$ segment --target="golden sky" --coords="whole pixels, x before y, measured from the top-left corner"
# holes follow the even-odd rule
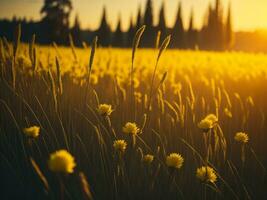
[[[130,15],[136,17],[138,5],[141,5],[143,11],[144,9],[146,0],[72,0],[74,9],[72,13],[72,20],[77,12],[84,29],[89,27],[93,29],[97,28],[101,15],[103,5],[106,5],[108,14],[108,19],[113,28],[116,26],[119,13],[122,17],[124,31],[128,26]],[[232,8],[234,30],[244,30],[267,29],[267,0],[225,0],[221,0],[225,8],[227,8],[229,1],[231,2]],[[0,18],[7,17],[5,18],[10,18],[14,15],[21,16],[19,17],[26,16],[25,18],[40,19],[40,9],[43,3],[43,0],[0,0]],[[204,16],[207,10],[207,7],[210,2],[214,3],[215,0],[181,0],[183,7],[184,24],[187,26],[190,13],[190,10],[193,9],[195,13],[195,23],[197,27],[200,27],[203,21]],[[177,10],[179,0],[165,0],[165,7],[167,22],[169,26],[173,25]],[[161,3],[162,5],[162,0],[154,0],[154,11],[156,15],[158,14]]]

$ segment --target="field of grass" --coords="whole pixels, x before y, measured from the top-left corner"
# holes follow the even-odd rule
[[[266,175],[267,159],[267,120],[267,56],[263,54],[254,54],[230,52],[220,53],[213,52],[165,50],[164,45],[160,49],[136,49],[132,65],[132,49],[94,48],[68,48],[52,46],[48,47],[14,43],[10,44],[1,39],[0,48],[0,155],[1,199],[243,199],[265,199],[267,195],[267,179]],[[56,172],[47,161],[52,159],[50,155],[63,148],[72,155],[77,166],[64,172]],[[30,137],[25,128],[33,126],[40,127],[40,133]],[[124,140],[127,144],[126,148],[114,145],[114,140]],[[237,132],[247,133],[248,140],[236,137]],[[123,128],[127,122],[135,123],[138,128],[134,126]],[[74,161],[68,159],[60,169]],[[210,120],[205,119],[206,115],[212,116]],[[201,174],[197,169],[203,166]],[[178,153],[173,156],[167,157],[172,153]],[[107,106],[101,104],[111,105],[111,109]]]

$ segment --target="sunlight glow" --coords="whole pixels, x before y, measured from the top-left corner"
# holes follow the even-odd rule
[[[113,29],[114,29],[117,23],[119,13],[122,17],[122,26],[124,30],[126,30],[131,16],[136,17],[138,6],[141,5],[143,12],[145,6],[146,0],[133,0],[129,1],[121,0],[97,0],[99,1],[92,0],[74,0],[73,3],[72,22],[76,14],[79,15],[83,28],[95,29],[98,27],[102,11],[103,4],[107,7],[108,19]],[[267,4],[267,0],[221,0],[226,12],[229,2],[231,2],[233,15],[233,22],[234,30],[244,30],[267,29],[267,11],[266,13]],[[7,18],[11,18],[15,15],[19,17],[25,17],[28,19],[40,19],[40,9],[43,3],[43,0],[1,0],[0,5],[0,18],[6,17]],[[213,4],[215,0],[181,0],[183,7],[184,24],[187,28],[191,9],[193,9],[195,14],[195,23],[197,28],[201,27],[209,2]],[[177,12],[178,0],[165,0],[166,16],[168,26],[172,26]],[[156,17],[158,13],[163,0],[154,0],[154,12]],[[157,16],[155,20],[157,24]]]

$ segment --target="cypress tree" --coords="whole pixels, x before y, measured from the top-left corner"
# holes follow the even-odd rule
[[[229,3],[228,12],[225,28],[225,45],[226,49],[229,49],[227,50],[231,49],[232,46],[234,41],[233,35],[232,24],[231,6]]]
[[[152,0],[147,0],[147,2],[144,17],[144,25],[146,25],[146,29],[144,33],[143,40],[143,46],[146,47],[153,47],[155,39],[156,34],[157,34],[155,30],[154,29],[153,25],[154,21],[153,18],[153,13]]]
[[[166,37],[167,33],[166,26],[165,13],[165,9],[164,2],[163,2],[160,10],[159,17],[159,22],[157,27],[157,31],[160,31],[161,33],[161,38],[165,39],[164,38]]]
[[[218,0],[216,0],[215,8],[212,8],[211,4],[209,4],[208,15],[207,24],[205,28],[203,29],[202,34],[202,48],[208,50],[218,50],[222,49],[223,43],[223,29],[221,15],[221,8],[220,1]]]
[[[180,1],[178,8],[177,16],[175,22],[175,23],[172,30],[172,40],[170,46],[173,48],[184,48],[185,44],[185,33],[183,24],[182,15],[182,5]]]
[[[111,35],[111,30],[109,26],[106,17],[107,19],[106,14],[106,9],[104,5],[103,10],[103,12],[101,21],[98,31],[97,29],[97,34],[99,38],[99,44],[102,46],[109,46],[111,42],[110,43]]]
[[[138,11],[136,22],[136,28],[135,26],[136,31],[135,29],[136,32],[143,24],[143,20],[141,10],[141,6],[139,6]]]
[[[81,30],[80,23],[78,15],[76,15],[75,19],[74,24],[71,30],[71,34],[73,38],[74,44],[77,46],[81,46],[82,42]]]
[[[144,16],[144,24],[145,24],[147,28],[149,28],[153,27],[153,11],[152,4],[152,0],[147,0],[146,8]]]
[[[194,49],[197,44],[198,41],[197,36],[197,31],[194,27],[194,13],[192,9],[190,19],[189,26],[187,34],[187,47],[191,49]]]
[[[133,20],[131,16],[129,27],[127,33],[127,38],[126,42],[127,41],[126,45],[127,47],[131,47],[132,46],[132,42],[134,38],[135,32],[135,30]]]
[[[113,40],[112,45],[115,47],[122,47],[124,46],[123,35],[121,28],[121,19],[120,15],[119,15],[117,27],[115,31]]]
[[[215,9],[214,13],[215,11],[214,28],[215,26],[214,33],[214,37],[215,35],[214,42],[214,49],[217,50],[223,50],[224,42],[223,22],[222,15],[223,11],[222,9],[221,2],[220,0],[216,0]]]

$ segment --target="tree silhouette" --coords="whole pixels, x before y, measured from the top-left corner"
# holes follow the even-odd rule
[[[231,49],[231,46],[232,48],[234,38],[233,37],[232,22],[231,7],[231,6],[229,3],[228,12],[225,28],[225,48],[227,49]]]
[[[165,11],[165,7],[164,0],[161,6],[159,14],[159,23],[154,27],[153,6],[153,0],[147,0],[144,15],[142,13],[141,7],[139,5],[135,25],[131,16],[128,30],[124,33],[121,28],[121,19],[119,19],[116,29],[113,33],[107,21],[107,14],[104,6],[99,27],[96,31],[86,30],[81,30],[79,19],[77,14],[73,27],[69,29],[69,16],[72,9],[71,0],[44,0],[44,4],[41,9],[42,17],[41,21],[28,20],[24,17],[18,17],[14,16],[12,20],[0,19],[0,36],[4,37],[8,40],[12,40],[13,30],[19,24],[21,24],[22,30],[22,35],[21,40],[25,42],[29,42],[34,34],[37,36],[36,41],[42,44],[50,44],[54,41],[60,44],[69,44],[68,34],[71,33],[75,46],[82,46],[82,40],[90,43],[95,35],[99,35],[99,45],[106,46],[112,45],[118,47],[131,47],[134,35],[138,28],[145,24],[146,28],[141,41],[141,47],[154,47],[158,31],[161,31],[161,40],[167,36],[170,32],[173,36],[169,47],[176,48],[185,48],[194,49],[198,45],[200,49],[211,50],[223,50],[232,48],[234,40],[234,36],[232,28],[232,20],[231,5],[229,4],[227,15],[225,19],[223,17],[223,7],[220,0],[214,0],[214,4],[209,4],[202,27],[199,32],[194,26],[194,14],[192,9],[191,13],[188,30],[186,31],[183,25],[182,10],[182,6],[181,1],[178,5],[177,15],[174,24],[172,28],[168,28],[166,24]]]
[[[99,44],[102,46],[109,46],[110,44],[111,34],[111,30],[108,24],[106,16],[106,9],[104,5],[103,10],[103,12],[101,21],[98,31],[97,29],[97,34],[99,38]]]
[[[71,30],[71,34],[73,38],[74,43],[76,46],[80,46],[82,45],[81,30],[80,23],[78,15],[76,15],[75,19],[74,24]]]
[[[215,9],[215,22],[214,26],[215,26],[214,34],[215,38],[214,43],[215,44],[214,49],[221,50],[223,50],[224,43],[223,45],[224,40],[223,23],[223,12],[220,0],[216,0]]]
[[[148,28],[154,27],[153,26],[153,11],[152,4],[152,0],[147,0],[146,8],[144,16],[144,23],[147,27]]]
[[[143,20],[142,15],[141,11],[142,13],[141,8],[141,6],[139,6],[138,11],[136,22],[136,28],[135,26],[136,32],[143,24]]]
[[[69,19],[70,13],[72,9],[72,4],[70,0],[45,0],[44,4],[41,10],[41,14],[43,15],[42,21],[43,35],[47,43],[48,42],[54,41],[58,43],[65,43],[68,41],[69,27]]]
[[[177,15],[174,26],[172,30],[172,40],[170,46],[173,48],[184,48],[185,46],[185,32],[183,24],[182,15],[182,6],[181,1],[178,6],[178,10]]]
[[[144,17],[144,25],[146,25],[146,29],[144,33],[143,40],[143,46],[146,47],[152,47],[154,45],[155,39],[156,34],[157,34],[155,30],[154,31],[153,23],[154,25],[153,13],[152,0],[147,0],[147,2]]]
[[[159,22],[157,27],[157,31],[160,31],[161,33],[161,38],[164,39],[167,35],[166,24],[165,15],[165,11],[164,0],[163,2],[160,10],[159,17]]]
[[[203,49],[212,50],[223,50],[224,44],[224,38],[223,23],[222,12],[222,8],[220,0],[216,0],[215,6],[214,10],[210,4],[209,6],[208,13],[208,17],[206,26],[203,27],[202,32],[202,47]]]
[[[131,47],[132,46],[132,42],[134,38],[135,33],[135,29],[132,17],[131,16],[129,27],[127,33],[127,38],[126,45],[127,47]]]
[[[122,47],[124,46],[123,33],[121,29],[121,17],[119,16],[118,22],[116,30],[114,34],[114,36],[112,44],[115,47]]]
[[[198,36],[197,31],[194,27],[194,13],[192,8],[190,19],[189,26],[187,34],[187,47],[190,49],[195,49],[196,46],[198,42],[198,38],[197,38]]]
[[[213,13],[212,7],[210,2],[209,4],[206,16],[204,19],[203,28],[202,26],[201,34],[200,45],[201,49],[209,49],[209,46],[211,42],[211,37],[210,35],[212,31],[212,23],[211,19],[213,19],[212,15]]]

